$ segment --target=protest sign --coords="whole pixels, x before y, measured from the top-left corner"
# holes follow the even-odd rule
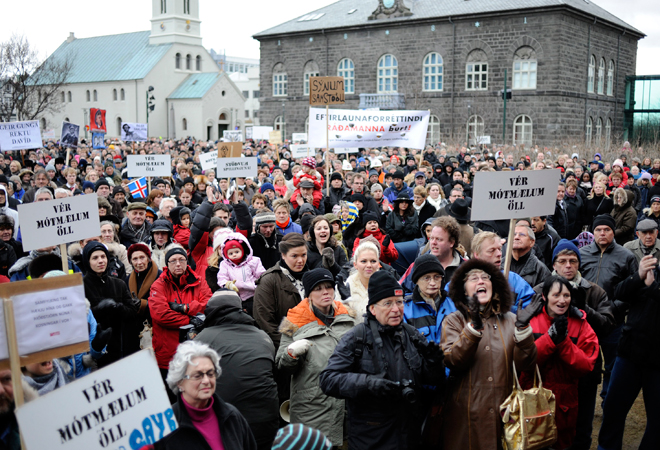
[[[253,139],[253,127],[245,127],[245,136],[246,140],[251,139]]]
[[[292,136],[292,141],[295,142],[306,142],[308,138],[308,137],[307,133],[293,133]]]
[[[244,140],[242,131],[238,130],[224,130],[223,133],[223,138],[228,142],[243,142]]]
[[[79,132],[80,126],[78,125],[67,122],[63,122],[62,125],[60,144],[64,147],[71,147],[75,148],[78,146]]]
[[[256,157],[245,157],[243,158],[218,158],[216,178],[218,179],[223,178],[246,177],[257,177],[258,163]]]
[[[344,78],[335,76],[327,76],[325,77],[310,77],[309,81],[310,105],[314,106],[318,106],[336,104],[345,104],[344,93]]]
[[[355,147],[356,148],[335,148],[333,149],[335,154],[340,154],[357,153],[359,152],[359,148]]]
[[[153,176],[164,177],[171,176],[171,155],[127,155],[127,167],[129,177],[134,178],[146,176],[155,177]]]
[[[291,158],[300,158],[308,156],[315,156],[315,149],[310,148],[308,145],[298,144],[292,144],[290,146]]]
[[[139,141],[147,141],[148,133],[148,125],[143,123],[130,123],[122,122],[121,127],[121,140],[124,141],[138,142]]]
[[[105,134],[103,133],[98,133],[94,132],[93,134],[92,132],[92,145],[93,149],[103,149],[105,148],[104,139]]]
[[[490,145],[491,143],[491,136],[481,136],[477,138],[477,144],[484,145]]]
[[[149,349],[139,352],[95,372],[93,376],[81,378],[17,409],[16,415],[25,444],[26,450],[56,449],[69,450],[119,449],[136,450],[163,438],[175,430],[178,426],[163,384],[153,351]]]
[[[105,133],[107,132],[106,127],[106,111],[101,109],[95,108],[90,108],[90,131],[95,132],[100,132]]]
[[[252,129],[252,139],[257,140],[268,140],[269,138],[269,134],[272,130],[273,132],[273,127],[267,126],[253,126]]]
[[[280,130],[277,130],[269,132],[268,140],[270,144],[272,144],[277,145],[282,143],[282,137],[281,132]]]
[[[86,238],[100,236],[100,226],[97,197],[95,194],[90,194],[40,202],[27,203],[18,205],[18,211],[23,241],[23,247],[25,251],[49,247],[81,240]]]
[[[241,157],[243,144],[240,142],[219,142],[218,147],[217,158],[225,158],[229,157],[236,158]]]
[[[47,139],[56,139],[55,130],[51,128],[52,129],[49,129],[43,130],[42,135],[42,139],[46,140]]]
[[[326,147],[326,129],[329,135],[327,144],[330,148],[399,146],[416,149],[424,149],[430,115],[429,111],[363,111],[334,109],[329,111],[326,124],[326,110],[318,108],[310,108],[309,121],[309,137],[308,144],[313,147]]]
[[[217,164],[218,154],[212,150],[211,152],[200,154],[199,158],[201,167],[203,171],[210,170],[214,170],[217,168]]]
[[[472,200],[472,210],[471,221],[512,219],[545,215],[550,215],[554,213],[557,194],[557,189],[561,174],[559,169],[552,170],[485,172],[477,172],[475,176]]]
[[[25,149],[42,148],[42,138],[38,120],[31,121],[0,123],[0,150],[5,151],[11,151]]]

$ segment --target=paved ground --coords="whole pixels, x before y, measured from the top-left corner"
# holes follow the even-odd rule
[[[631,410],[627,418],[622,450],[637,450],[643,436],[646,425],[646,417],[642,393],[641,391]],[[594,423],[593,439],[591,449],[597,450],[597,439],[602,419],[602,411],[600,397],[598,395],[595,414]]]

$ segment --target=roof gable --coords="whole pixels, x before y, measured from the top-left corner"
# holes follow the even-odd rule
[[[219,72],[212,73],[201,73],[189,75],[168,97],[168,99],[190,99],[203,98],[209,90],[211,90],[220,79],[223,74]]]

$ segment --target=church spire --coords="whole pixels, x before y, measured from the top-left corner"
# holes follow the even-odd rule
[[[202,45],[202,40],[200,31],[199,6],[199,0],[152,0],[152,11],[150,44],[154,45],[172,43],[178,43],[194,45]]]

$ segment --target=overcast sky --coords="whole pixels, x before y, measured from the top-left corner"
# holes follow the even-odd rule
[[[90,2],[86,0],[67,0],[63,3],[50,0],[22,0],[18,1],[3,1],[2,12],[0,16],[0,42],[6,41],[13,33],[24,34],[43,56],[50,54],[65,40],[69,32],[74,32],[77,38],[150,30],[151,0],[114,0],[110,2]],[[263,0],[234,1],[200,0],[200,14],[202,22],[203,45],[220,53],[224,50],[228,56],[259,58],[259,43],[250,37],[259,32],[334,2],[336,0],[279,0],[267,2]],[[648,35],[639,44],[637,73],[641,75],[660,73],[660,0],[590,0]]]

